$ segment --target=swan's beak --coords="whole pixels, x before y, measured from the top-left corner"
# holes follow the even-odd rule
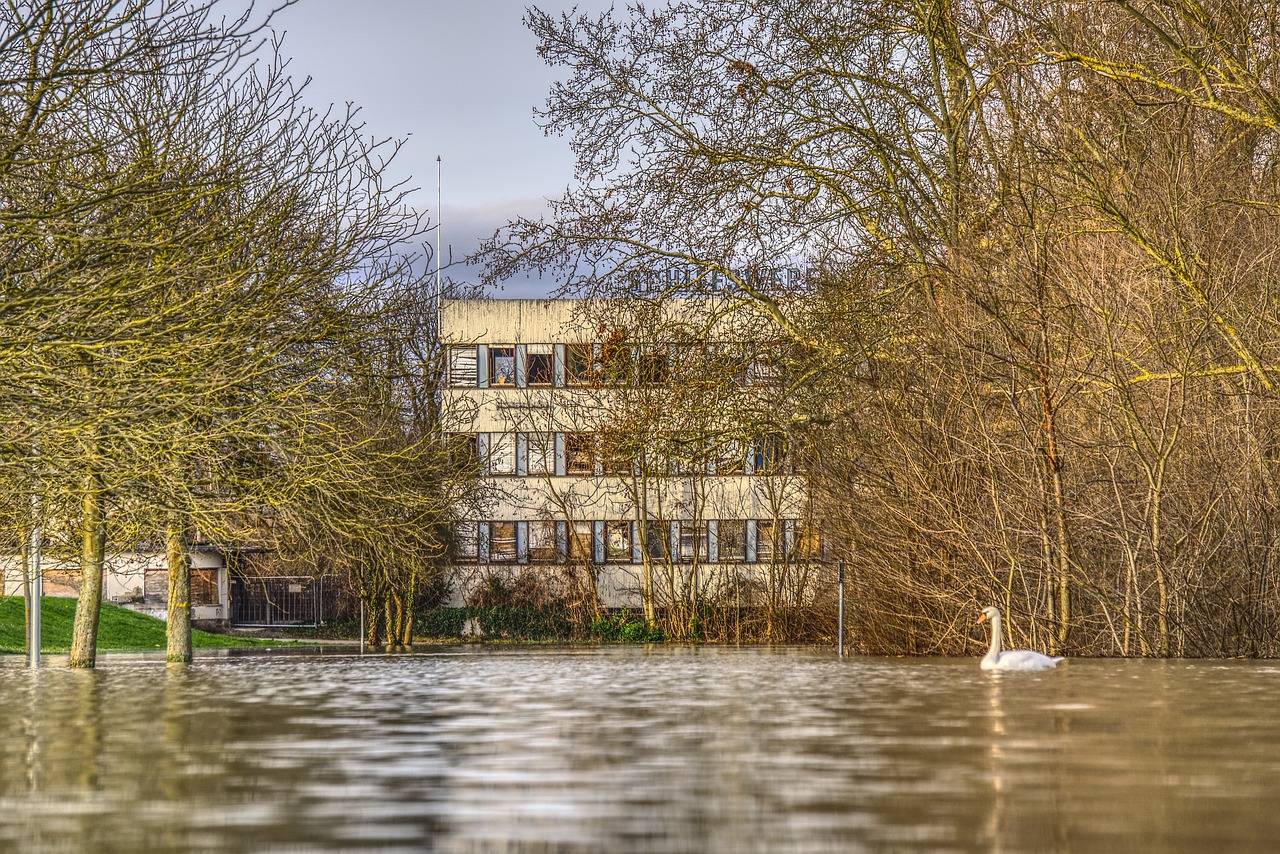
[[[977,621],[978,624],[985,622],[987,618],[985,613],[981,613]]]

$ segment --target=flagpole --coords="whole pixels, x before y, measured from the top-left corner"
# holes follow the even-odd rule
[[[436,259],[436,289],[437,311],[439,313],[442,295],[441,274],[442,257],[441,252],[441,235],[443,223],[442,210],[442,158],[438,153],[437,158],[437,194]]]

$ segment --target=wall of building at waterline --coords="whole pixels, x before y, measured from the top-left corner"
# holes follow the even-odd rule
[[[164,553],[120,553],[106,556],[103,599],[163,619],[167,614],[167,594],[168,570]],[[230,618],[229,580],[225,558],[218,552],[195,551],[188,554],[193,570],[216,570],[218,604],[192,605],[192,619],[196,621],[223,622]],[[41,565],[45,595],[71,597],[78,595],[80,575],[78,562],[44,558]],[[24,569],[21,555],[0,556],[0,580],[5,596],[22,596],[24,587]]]

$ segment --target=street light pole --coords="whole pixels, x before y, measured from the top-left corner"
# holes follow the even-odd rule
[[[33,494],[32,499],[32,527],[30,545],[30,606],[28,636],[29,668],[39,668],[41,664],[42,606],[42,583],[41,556],[42,538],[39,517],[39,498]]]
[[[845,562],[842,558],[838,563],[838,657],[845,658],[844,639],[845,589]]]

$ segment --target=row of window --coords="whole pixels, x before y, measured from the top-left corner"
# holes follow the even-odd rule
[[[715,362],[715,369],[743,384],[771,384],[778,380],[778,370],[766,355],[749,356],[731,345],[663,346],[637,346],[622,344],[577,343],[573,344],[452,345],[448,350],[448,384],[454,388],[537,387],[560,388],[577,385],[659,385],[668,381],[673,363],[682,357],[699,359],[704,374]]]
[[[492,433],[452,433],[450,440],[457,464],[484,475],[549,476],[630,475],[639,473],[637,467],[644,463],[644,471],[651,474],[689,475],[695,467],[710,474],[733,475],[769,475],[790,473],[792,469],[784,441],[778,436],[761,437],[750,442],[726,441],[709,448],[705,443],[688,442],[685,449],[673,442],[662,457],[651,447],[647,451],[654,458],[642,461],[623,451],[614,449],[598,434],[565,432],[548,433],[538,432]]]
[[[796,520],[722,520],[694,521],[633,520],[555,521],[469,521],[456,524],[453,557],[458,563],[514,564],[551,564],[571,562],[614,563],[642,563],[645,559],[691,563],[767,563],[777,560],[816,559],[819,555],[819,538],[799,526]]]

